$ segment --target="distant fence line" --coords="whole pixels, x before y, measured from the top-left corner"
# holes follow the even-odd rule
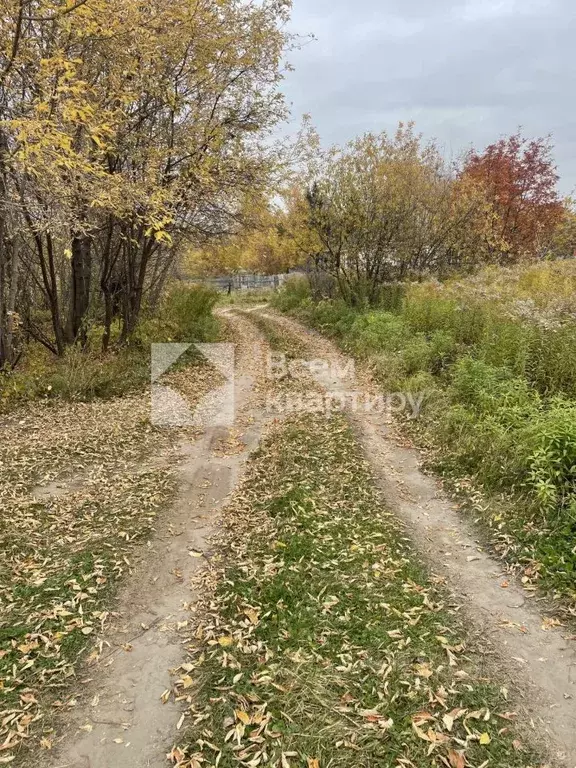
[[[227,292],[248,290],[275,289],[279,288],[284,284],[286,280],[294,275],[303,273],[295,271],[288,273],[273,275],[244,274],[221,277],[209,278],[197,282],[212,287],[216,290],[223,292]]]

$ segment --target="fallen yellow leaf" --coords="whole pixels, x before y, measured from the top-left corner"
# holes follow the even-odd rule
[[[427,679],[433,675],[433,672],[429,665],[425,663],[415,664],[415,670],[418,676],[423,677]]]
[[[235,714],[237,718],[241,722],[246,725],[250,724],[251,720],[249,714],[244,711],[240,710],[235,710]]]

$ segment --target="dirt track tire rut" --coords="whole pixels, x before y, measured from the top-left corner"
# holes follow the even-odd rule
[[[407,532],[426,561],[430,570],[444,580],[455,601],[459,604],[478,646],[483,646],[487,674],[510,687],[528,720],[534,721],[534,741],[546,740],[559,765],[576,768],[576,646],[567,629],[551,627],[535,605],[534,597],[503,572],[502,563],[491,557],[480,545],[472,524],[459,514],[455,506],[443,493],[439,481],[421,471],[421,457],[415,449],[408,448],[391,419],[381,415],[349,410],[348,414],[363,445],[377,481],[382,488],[390,508],[406,525]],[[268,310],[257,310],[261,316],[276,323],[306,345],[311,357],[334,363],[326,368],[331,371],[316,373],[316,382],[333,395],[375,387],[365,373],[359,377],[341,378],[332,372],[349,370],[348,362],[331,341],[291,319]]]

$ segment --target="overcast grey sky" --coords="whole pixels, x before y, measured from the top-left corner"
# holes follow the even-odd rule
[[[309,112],[325,143],[343,142],[364,131],[393,130],[399,120],[413,120],[426,137],[436,137],[447,155],[457,155],[472,144],[481,148],[502,135],[514,132],[519,125],[528,137],[552,133],[562,192],[568,194],[576,188],[576,0],[294,0],[292,29],[300,34],[313,33],[318,39],[289,55],[296,70],[288,75],[284,87],[296,124],[303,113]]]

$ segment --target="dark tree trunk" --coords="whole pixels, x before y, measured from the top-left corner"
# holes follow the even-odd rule
[[[8,347],[7,330],[7,317],[6,298],[7,294],[6,283],[6,251],[4,239],[4,218],[3,211],[0,210],[0,372],[6,364],[10,362],[10,351]]]
[[[53,243],[51,235],[46,234],[47,269],[43,262],[41,266],[49,304],[57,352],[59,356],[63,356],[66,348],[66,336],[64,327],[62,321],[61,307],[58,290],[58,283],[55,264]]]
[[[142,306],[145,289],[146,277],[151,258],[159,246],[152,238],[146,237],[143,241],[140,258],[131,250],[125,264],[126,290],[124,297],[124,310],[123,325],[120,337],[120,343],[125,343],[136,329]]]
[[[6,223],[8,200],[8,191],[6,179],[7,173],[5,159],[7,152],[7,141],[3,130],[0,134],[0,371],[10,360],[10,349],[8,348],[7,331],[7,262]]]
[[[105,354],[110,347],[112,322],[119,309],[119,293],[121,286],[116,274],[116,266],[122,247],[122,240],[114,235],[118,230],[118,223],[113,216],[109,216],[107,224],[107,231],[101,255],[100,288],[104,299],[104,330],[101,341],[102,350]]]
[[[111,328],[114,314],[113,311],[113,296],[108,291],[104,292],[103,291],[105,307],[104,330],[102,337],[102,350],[105,354],[108,351],[111,337]]]
[[[92,243],[90,235],[78,235],[72,238],[72,246],[71,269],[72,273],[71,292],[71,300],[67,328],[68,337],[71,342],[80,339],[84,345],[86,341],[86,329],[85,320],[90,301],[90,292],[92,268]]]
[[[17,359],[17,352],[15,342],[15,312],[19,278],[20,266],[20,260],[19,243],[13,240],[11,250],[10,273],[10,283],[6,305],[5,343],[7,354],[7,360],[12,367]]]
[[[47,339],[44,333],[40,332],[29,323],[29,332],[41,343],[57,355],[62,356],[65,352],[67,340],[65,330],[62,321],[61,305],[54,253],[54,246],[51,234],[47,231],[43,237],[36,229],[32,216],[21,194],[22,210],[24,220],[28,227],[31,237],[31,241],[36,249],[41,279],[40,283],[46,308],[50,311],[54,337],[54,343]]]

